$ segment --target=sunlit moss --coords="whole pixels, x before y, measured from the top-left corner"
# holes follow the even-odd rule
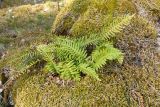
[[[91,0],[83,1],[75,0],[69,5],[68,5],[62,10],[60,12],[57,16],[55,21],[53,25],[53,30],[51,31],[55,34],[62,35],[80,35],[80,31],[82,35],[83,34],[87,34],[87,32],[96,32],[102,27],[107,16],[104,16],[110,14],[111,14],[115,16],[120,15],[129,14],[133,14],[137,12],[135,7],[133,3],[131,1],[125,0],[100,0],[102,1],[95,0]],[[93,29],[93,26],[95,28]]]
[[[74,83],[69,86],[59,86],[53,83],[48,84],[44,85],[44,75],[38,74],[39,75],[29,77],[27,75],[25,79],[20,79],[16,84],[14,88],[15,102],[17,107],[22,107],[20,106],[26,107],[30,106],[32,103],[32,106],[36,107],[41,106],[45,107],[62,106],[68,106],[72,107],[79,106],[115,106],[122,105],[127,106],[127,101],[125,95],[125,88],[124,81],[118,82],[120,78],[119,77],[119,76],[115,74],[107,75],[102,75],[103,81],[101,82],[95,81],[87,77],[84,79],[79,83]]]
[[[78,18],[78,17],[86,11],[88,7],[91,2],[91,0],[85,0],[83,1],[79,0],[75,0],[71,3],[70,3],[67,5],[61,10],[57,16],[55,21],[53,25],[53,29],[52,32],[56,34],[63,34],[61,35],[65,34],[64,35],[69,33],[69,31],[74,23]]]

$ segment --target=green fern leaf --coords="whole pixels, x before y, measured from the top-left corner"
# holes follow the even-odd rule
[[[80,47],[79,43],[77,43],[73,41],[67,40],[69,39],[64,39],[58,38],[58,40],[57,40],[58,42],[55,42],[56,46],[55,49],[57,52],[58,56],[61,56],[59,57],[61,60],[65,60],[69,59],[72,60],[74,59],[78,61],[80,61],[86,59],[87,55],[85,50],[84,49]]]
[[[107,60],[115,60],[117,59],[121,64],[123,60],[123,54],[120,52],[121,51],[113,47],[114,46],[110,44],[106,44],[102,46],[93,51],[92,56],[91,54],[92,60],[92,62],[95,69],[97,70],[105,65]]]
[[[80,72],[77,71],[77,68],[72,61],[68,62],[60,62],[58,65],[60,69],[59,70],[60,77],[64,79],[71,79],[69,80],[73,79],[76,80],[80,80]]]
[[[95,70],[87,64],[84,63],[79,65],[79,69],[82,73],[86,74],[91,77],[97,79],[99,81],[100,81],[99,77]]]
[[[114,19],[112,23],[108,23],[110,24],[108,25],[102,29],[101,35],[106,39],[110,39],[108,38],[113,37],[118,33],[123,30],[124,26],[130,25],[129,24],[131,20],[134,16],[134,15],[129,16],[131,15],[127,15],[123,17],[119,17],[115,19]]]

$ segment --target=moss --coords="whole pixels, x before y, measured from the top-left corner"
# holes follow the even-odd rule
[[[87,35],[91,33],[94,33],[99,32],[102,27],[103,27],[106,17],[107,16],[103,15],[96,10],[98,9],[92,8],[89,9],[80,17],[79,18],[73,25],[70,31],[70,34],[73,35],[79,36],[80,35]]]
[[[160,10],[159,6],[160,8],[160,4],[159,0],[143,0],[135,1],[133,0],[135,5],[136,5],[137,10],[138,9],[140,10],[138,10],[140,15],[148,19],[149,20],[154,22],[157,23],[158,19],[159,21],[160,14]]]
[[[118,13],[121,14],[133,14],[138,13],[136,6],[132,1],[133,0],[121,0],[120,2],[119,0]]]
[[[155,28],[153,23],[151,22],[150,22],[142,17],[137,15],[137,16],[134,17],[130,24],[130,25],[127,26],[124,30],[125,33],[128,33],[122,36],[129,35],[132,37],[136,36],[138,38],[152,38],[156,39],[157,35],[157,32]]]
[[[0,18],[0,36],[7,37],[11,38],[12,39],[16,37],[27,38],[28,40],[28,36],[30,36],[32,31],[33,34],[42,32],[40,33],[50,32],[51,27],[57,13],[56,4],[53,2],[48,2],[44,4],[28,5],[19,6],[5,9],[1,9],[0,12],[1,17]],[[35,36],[31,38],[33,38],[38,35],[36,34]]]
[[[123,89],[125,88],[124,81],[119,82],[118,78],[120,79],[118,75],[114,74],[108,75],[102,75],[103,80],[102,82],[94,81],[91,79],[87,77],[79,83],[74,83],[74,85],[66,86],[57,86],[57,85],[53,83],[45,85],[43,84],[45,83],[44,76],[43,74],[39,74],[38,76],[28,76],[27,75],[25,79],[21,79],[17,82],[13,92],[14,92],[15,98],[16,107],[21,107],[21,106],[25,107],[29,107],[31,105],[35,107],[42,106],[42,107],[65,106],[73,107],[78,106],[116,106],[120,105],[127,106],[127,103],[125,95],[126,92]]]
[[[10,7],[23,5],[30,4],[35,4],[35,1],[33,0],[4,0],[2,3],[1,9],[2,8],[6,8]],[[39,4],[40,3],[44,3],[45,2],[52,1],[54,0],[40,0]]]
[[[57,16],[55,21],[53,25],[53,29],[52,32],[59,35],[63,35],[67,34],[74,23],[78,18],[78,17],[86,11],[88,7],[91,2],[91,0],[87,0],[83,1],[79,0],[75,0],[73,1],[63,8]]]
[[[102,1],[95,0],[89,1],[91,0],[84,1],[74,0],[73,3],[68,6],[67,6],[62,10],[60,12],[57,16],[57,17],[53,25],[53,30],[51,31],[55,34],[62,35],[84,35],[90,33],[96,32],[100,30],[100,29],[104,24],[106,20],[107,15],[111,13],[111,14],[115,16],[129,13],[132,14],[137,12],[135,7],[133,3],[131,1],[125,0],[118,0],[118,2],[115,0],[100,0]],[[128,7],[125,6],[127,5]],[[108,19],[107,20],[108,22]]]
[[[143,66],[145,62],[146,63],[149,63],[150,59],[153,53],[156,57],[156,44],[157,32],[153,25],[143,18],[139,16],[136,16],[132,21],[130,25],[129,26],[125,28],[123,32],[117,36],[116,40],[118,41],[114,42],[117,44],[118,48],[122,49],[126,55],[128,57],[125,60],[127,64],[134,65]],[[156,63],[151,61],[151,63]],[[154,58],[153,60],[155,60]],[[151,66],[153,66],[152,64]]]
[[[158,61],[159,63],[160,58],[157,54],[156,47],[156,34],[157,36],[156,30],[153,25],[152,25],[147,21],[141,17],[137,16],[132,21],[130,25],[126,28],[124,30],[121,37],[120,35],[117,39],[116,46],[120,49],[125,53],[125,57],[122,69],[123,75],[128,86],[130,90],[135,90],[140,93],[141,93],[141,97],[144,103],[142,104],[145,106],[160,106],[157,102],[158,98],[159,81],[159,73],[160,69]],[[130,97],[134,98],[134,96],[132,92]]]
[[[7,53],[6,57],[2,60],[0,62],[2,62],[0,66],[0,69],[4,67],[10,60],[10,58],[12,59],[15,55],[23,50],[24,50],[39,44],[47,43],[47,42],[52,40],[53,35],[50,35],[49,33],[56,14],[57,14],[57,10],[55,6],[56,4],[53,2],[48,2],[44,4],[28,5],[26,5],[8,8],[6,9],[1,9],[0,12],[0,43],[4,43],[7,44]]]

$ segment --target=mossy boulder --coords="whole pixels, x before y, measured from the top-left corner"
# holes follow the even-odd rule
[[[122,65],[117,64],[113,62],[108,63],[104,68],[100,70],[100,75],[101,81],[95,81],[88,77],[84,77],[81,81],[77,82],[65,82],[58,78],[54,78],[51,80],[43,73],[29,75],[25,75],[18,79],[15,83],[13,89],[13,94],[16,107],[27,107],[32,106],[36,107],[43,106],[41,107],[67,106],[71,107],[82,106],[90,107],[91,106],[98,106],[102,107],[107,106],[117,106],[128,107],[132,106],[134,107],[139,106],[143,107],[148,106],[160,106],[159,99],[159,84],[160,80],[159,75],[160,68],[159,63],[160,58],[156,51],[156,37],[157,33],[153,25],[149,22],[143,18],[137,15],[131,22],[131,24],[122,31],[123,32],[116,35],[115,42],[115,46],[123,51],[124,55],[125,55],[124,62]],[[97,32],[103,26],[104,22],[104,18],[107,14],[103,4],[106,0],[102,0],[102,2],[96,1],[98,2],[93,1],[92,3],[88,0],[88,2],[86,1],[75,0],[72,4],[67,7],[64,7],[68,10],[62,10],[55,21],[53,29],[53,33],[60,35],[66,35],[70,34],[81,35],[87,34],[93,32]],[[79,5],[85,6],[84,7],[81,12],[81,8]],[[78,8],[78,10],[71,8]],[[87,5],[93,5],[91,7]],[[76,6],[74,3],[77,3]],[[101,11],[104,9],[105,11]],[[124,11],[121,13],[125,13]],[[72,7],[73,4],[75,5]]]
[[[53,25],[53,28],[52,33],[59,35],[72,35],[76,36],[83,35],[93,32],[95,32],[99,31],[100,28],[103,27],[104,23],[109,20],[107,15],[112,15],[116,16],[122,14],[126,14],[130,13],[131,14],[136,13],[136,9],[132,2],[127,0],[105,0],[97,1],[99,0],[87,0],[83,1],[77,0],[73,0],[73,2],[68,5],[61,10],[56,19]],[[126,4],[128,7],[123,6],[123,4]]]
[[[60,78],[46,79],[48,78],[45,74],[41,73],[34,75],[25,75],[18,79],[15,84],[13,88],[13,94],[16,107],[28,107],[31,105],[35,107],[43,106],[41,107],[65,106],[73,107],[80,106],[88,106],[86,107],[97,106],[103,107],[106,106],[121,106],[125,107],[130,106],[160,106],[159,99],[159,84],[160,80],[159,75],[160,68],[158,62],[160,58],[156,53],[156,31],[152,25],[146,20],[139,16],[136,16],[132,21],[130,25],[123,30],[117,37],[115,46],[122,50],[125,55],[125,57],[123,65],[115,64],[117,63],[112,62],[107,65],[100,71],[101,73],[100,75],[101,81],[95,81],[88,77],[84,77],[81,81],[77,82],[65,82],[58,79]]]
[[[100,107],[109,106],[118,106],[120,105],[127,106],[127,98],[125,95],[129,94],[126,92],[125,88],[125,82],[120,76],[120,75],[113,74],[107,75],[103,75],[101,76],[102,80],[102,82],[95,81],[87,77],[84,78],[81,82],[75,83],[71,85],[65,86],[59,86],[57,85],[52,81],[48,83],[43,79],[45,78],[44,74],[39,74],[37,75],[31,76],[27,76],[20,79],[19,79],[14,88],[13,94],[15,97],[15,106],[18,107],[27,107],[31,106],[38,107],[52,107],[63,106],[61,107],[67,106],[72,107],[85,106],[89,107],[94,106],[102,106]],[[137,106],[136,102],[134,105]],[[135,101],[131,102],[134,103],[134,102]]]
[[[53,25],[53,30],[51,31],[55,34],[62,35],[68,34],[69,31],[74,23],[78,18],[78,17],[86,11],[88,7],[91,2],[91,0],[75,0],[71,3],[67,4],[67,6],[66,6],[60,11],[59,15],[57,15],[56,19]]]

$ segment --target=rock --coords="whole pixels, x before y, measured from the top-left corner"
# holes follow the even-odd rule
[[[8,34],[8,36],[12,38],[16,38],[18,34],[17,33],[15,30],[7,30]]]

